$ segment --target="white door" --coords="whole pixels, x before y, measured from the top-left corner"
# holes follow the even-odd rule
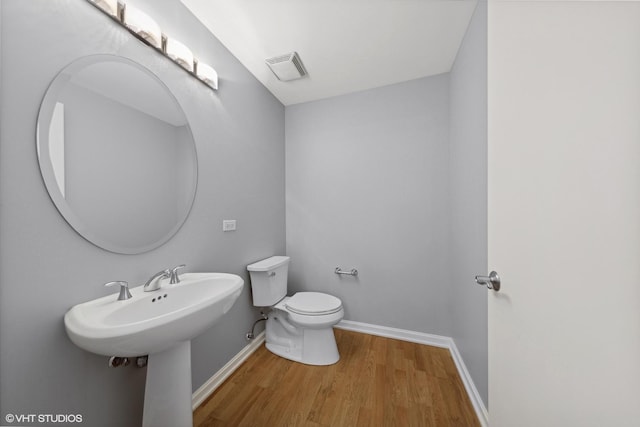
[[[635,1],[489,1],[489,224],[489,269],[499,272],[502,290],[489,294],[489,416],[491,427],[535,426],[540,427],[609,427],[640,426],[640,3]]]

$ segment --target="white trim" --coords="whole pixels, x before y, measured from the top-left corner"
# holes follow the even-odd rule
[[[451,345],[452,339],[448,337],[388,327],[364,323],[346,320],[342,320],[334,327],[341,329],[364,333],[372,335],[390,338],[421,344],[450,349]]]
[[[334,327],[341,329],[401,340],[420,344],[427,345],[449,349],[466,391],[473,406],[482,427],[489,427],[488,412],[470,375],[453,339],[449,337],[418,332],[345,320],[343,320]]]
[[[265,332],[263,331],[257,336],[218,371],[195,391],[192,395],[192,409],[194,410],[206,400],[232,373],[239,368],[246,359],[254,352],[258,349],[265,340]]]
[[[450,349],[451,354],[465,388],[477,415],[482,427],[489,427],[489,417],[487,409],[465,365],[462,357],[458,350],[453,339],[451,341],[452,346]]]

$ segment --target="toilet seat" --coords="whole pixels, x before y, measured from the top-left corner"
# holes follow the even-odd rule
[[[299,292],[286,300],[285,305],[286,309],[294,313],[307,316],[319,316],[331,314],[339,312],[342,308],[341,300],[338,298],[327,294],[316,292]]]

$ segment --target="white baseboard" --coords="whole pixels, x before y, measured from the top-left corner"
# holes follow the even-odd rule
[[[358,322],[343,320],[334,327],[342,329],[411,342],[449,349],[464,386],[473,406],[482,427],[489,427],[487,410],[457,348],[453,339],[449,337],[418,332],[381,326]]]
[[[341,329],[364,333],[372,335],[390,338],[427,345],[444,348],[451,348],[452,339],[448,337],[412,331],[388,327],[346,320],[342,320],[334,327]]]
[[[453,339],[451,341],[452,346],[450,350],[452,357],[460,375],[462,381],[469,397],[477,415],[482,427],[488,427],[489,425],[487,409],[475,386],[471,377]]]
[[[234,371],[238,369],[243,362],[254,352],[258,349],[265,340],[265,332],[263,331],[258,335],[246,346],[192,394],[192,409],[194,410],[208,398]]]

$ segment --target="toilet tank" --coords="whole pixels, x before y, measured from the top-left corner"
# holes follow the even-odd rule
[[[287,295],[288,266],[290,258],[286,256],[274,256],[247,266],[247,270],[250,272],[251,284],[253,299],[253,305],[260,307],[269,307],[274,305]]]

